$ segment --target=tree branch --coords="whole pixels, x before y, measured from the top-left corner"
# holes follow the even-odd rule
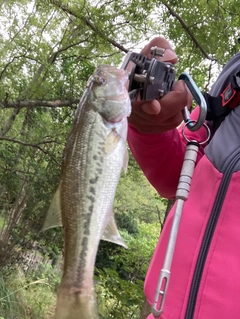
[[[3,75],[9,66],[10,65],[14,62],[14,60],[21,58],[26,57],[26,54],[21,54],[23,55],[20,55],[12,57],[10,61],[6,63],[3,69],[0,73],[0,80],[2,79]]]
[[[17,139],[10,138],[4,137],[0,137],[0,140],[10,142],[19,144],[24,146],[36,148],[45,154],[52,158],[52,159],[56,164],[60,166],[61,165],[49,152],[44,150],[40,145],[54,143],[56,143],[56,141],[54,140],[45,141],[34,144],[30,143],[27,143]]]
[[[52,108],[63,107],[67,107],[76,108],[77,104],[79,103],[79,99],[70,99],[65,101],[57,100],[53,101],[35,100],[13,101],[11,102],[7,100],[1,101],[0,102],[0,107],[5,108],[16,108],[20,109],[22,108],[41,107],[48,107]]]
[[[206,58],[212,61],[217,61],[217,60],[213,58],[209,55],[208,54],[204,49],[200,43],[198,42],[196,38],[180,15],[177,14],[167,3],[163,3],[168,10],[170,14],[174,17],[179,21],[183,28],[190,37],[191,38],[193,42],[196,46],[201,51],[205,58]]]
[[[1,137],[0,135],[0,140],[8,141],[23,145],[24,146],[28,146],[35,147],[39,148],[39,145],[54,143],[58,142],[55,140],[43,141],[35,144],[29,143],[24,142],[20,140],[6,137]]]
[[[88,27],[102,38],[109,42],[111,44],[115,47],[122,51],[126,53],[128,52],[128,49],[127,49],[113,39],[105,35],[105,33],[100,30],[88,19],[84,16],[76,14],[74,11],[69,8],[69,6],[64,5],[58,0],[51,0],[51,3],[57,6],[61,9],[66,13],[71,15],[72,16],[85,22],[85,23]]]

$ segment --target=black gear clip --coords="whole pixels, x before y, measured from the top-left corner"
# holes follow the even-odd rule
[[[128,52],[121,67],[121,68],[126,70],[130,62],[133,62],[134,64],[129,75],[129,85],[128,89],[130,98],[133,102],[140,93],[141,100],[149,100],[160,99],[166,94],[170,91],[175,81],[175,70],[173,65],[169,62],[162,62],[156,59],[155,57],[164,55],[164,49],[157,47],[152,47],[151,50],[152,58],[150,59],[144,55],[139,53]]]

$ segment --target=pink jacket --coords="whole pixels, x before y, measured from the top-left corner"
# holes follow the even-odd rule
[[[225,119],[214,135],[209,145],[199,151],[198,160],[194,173],[190,190],[189,197],[184,206],[172,264],[170,281],[163,313],[159,318],[168,319],[240,319],[240,211],[239,207],[240,189],[240,105],[230,113]],[[128,143],[134,156],[149,181],[163,197],[174,198],[184,155],[186,144],[181,135],[180,131],[176,129],[162,134],[149,135],[140,133],[129,124]],[[174,212],[174,207],[168,217],[151,261],[145,281],[145,293],[150,306],[153,301],[160,271],[162,267]],[[206,132],[203,128],[196,132],[186,131],[187,138],[201,141],[205,139]],[[192,113],[192,118],[197,118],[198,109]],[[148,319],[154,319],[153,315],[149,315]]]

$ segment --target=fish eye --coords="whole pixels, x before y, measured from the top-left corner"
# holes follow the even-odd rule
[[[105,85],[107,83],[107,79],[103,76],[95,76],[94,79],[95,82],[101,85]]]

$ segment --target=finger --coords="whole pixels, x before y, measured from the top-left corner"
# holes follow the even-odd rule
[[[183,118],[182,114],[181,112],[175,113],[171,116],[169,116],[167,120],[161,116],[160,117],[160,113],[159,116],[153,114],[149,114],[150,112],[147,114],[142,110],[142,106],[137,105],[137,107],[134,107],[130,117],[128,119],[129,123],[133,124],[136,128],[143,132],[143,130],[147,132],[150,127],[152,132],[154,126],[159,127],[156,131],[164,131],[175,128],[176,127],[182,122]],[[147,103],[146,106],[150,106]],[[163,127],[163,130],[159,129]],[[143,127],[140,129],[138,128]]]
[[[145,55],[149,58],[152,58],[151,52],[151,48],[155,46],[165,49],[165,51],[163,57],[157,57],[160,61],[169,62],[173,63],[174,65],[176,63],[178,59],[176,54],[174,50],[172,48],[170,44],[165,38],[161,37],[157,37],[152,40],[142,49],[141,53]]]
[[[173,86],[171,91],[167,94],[160,100],[161,108],[161,112],[162,120],[166,120],[171,117],[183,110],[184,106],[190,106],[192,102],[191,94],[187,88],[184,82],[184,81],[181,80],[176,82]]]
[[[171,91],[162,98],[159,102],[155,100],[155,101],[136,102],[132,104],[132,111],[131,118],[135,113],[140,117],[138,118],[143,118],[150,123],[156,124],[160,124],[165,121],[173,117],[177,114],[181,112],[181,111],[188,103],[188,99],[189,99],[186,87],[183,81],[176,82]]]
[[[152,115],[155,115],[160,113],[161,109],[160,103],[156,100],[152,100],[147,102],[145,101],[141,101],[141,109],[144,113]]]
[[[183,120],[182,113],[179,113],[168,119],[168,121],[156,124],[157,123],[150,122],[137,114],[135,114],[129,118],[129,123],[131,123],[139,132],[147,134],[151,134],[162,133],[173,129],[177,127]]]

